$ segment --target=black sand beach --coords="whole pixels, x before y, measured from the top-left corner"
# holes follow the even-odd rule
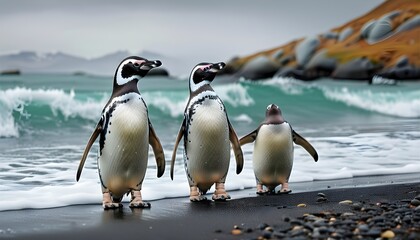
[[[334,188],[333,181],[322,181],[311,187],[318,190],[309,192],[304,189],[305,183],[294,184],[297,192],[287,195],[256,196],[253,189],[232,193],[233,200],[226,202],[210,202],[190,203],[187,198],[180,198],[152,201],[152,208],[130,210],[126,203],[123,209],[103,211],[100,205],[82,205],[51,209],[35,210],[6,211],[0,213],[0,238],[27,239],[117,239],[121,238],[152,239],[273,239],[281,238],[298,239],[318,238],[323,240],[330,236],[334,239],[376,239],[389,230],[386,234],[395,235],[394,239],[420,239],[420,207],[414,207],[420,200],[420,182],[400,183],[397,178],[405,175],[394,175],[396,181],[388,180],[394,176],[370,178],[377,181],[381,180],[383,184],[378,186],[360,187],[362,181],[365,185],[368,178],[340,180],[349,184],[354,183],[354,187]],[[339,203],[351,199],[351,203]],[[304,203],[306,207],[297,207]],[[410,178],[415,177],[411,173]]]

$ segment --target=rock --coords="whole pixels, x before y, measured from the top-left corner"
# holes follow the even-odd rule
[[[407,31],[415,28],[420,26],[420,15],[416,15],[416,16],[411,18],[405,22],[400,25],[400,27],[399,25],[395,31],[395,33],[398,33],[403,31]]]
[[[265,231],[264,229],[263,233],[263,237],[266,239],[270,239],[272,236],[272,232],[270,231]]]
[[[284,50],[282,49],[280,49],[278,50],[272,54],[272,58],[276,59],[280,59],[283,55],[284,54]]]
[[[357,211],[360,211],[362,209],[362,205],[359,203],[353,203],[352,206],[353,209]]]
[[[396,67],[400,68],[408,65],[409,64],[409,60],[407,56],[404,55],[400,57],[397,61],[395,65]]]
[[[337,39],[339,35],[337,32],[328,32],[323,34],[320,36],[327,39]]]
[[[302,203],[300,204],[298,204],[297,207],[306,207],[306,204]]]
[[[305,69],[312,69],[323,70],[329,73],[330,74],[335,69],[337,64],[337,59],[328,57],[326,49],[321,49],[323,50],[318,51],[310,60],[305,67]]]
[[[342,32],[341,30],[340,34],[338,38],[338,41],[341,42],[345,40],[353,33],[353,29],[350,27],[345,28]]]
[[[420,204],[420,200],[416,199],[414,199],[409,203],[414,206],[419,206]]]
[[[369,38],[370,32],[375,24],[376,24],[377,21],[375,20],[371,20],[369,21],[363,25],[360,31],[360,33],[362,37],[362,38],[367,39]]]
[[[317,196],[321,197],[326,198],[326,195],[325,194],[320,192],[321,193],[317,193]]]
[[[238,235],[242,234],[242,230],[238,229],[233,229],[231,232],[232,235]]]
[[[260,223],[262,224],[259,224],[257,228],[261,230],[262,230],[269,226],[269,225],[265,223]]]
[[[388,18],[392,20],[393,19],[401,14],[401,11],[397,10],[393,11],[382,16],[382,18]]]
[[[305,66],[305,65],[310,59],[319,45],[320,43],[319,39],[316,37],[308,37],[302,41],[296,46],[295,51],[296,59],[298,63],[299,66]]]
[[[287,55],[289,56],[285,56],[278,60],[278,61],[281,66],[287,65],[289,62],[294,60],[295,59],[294,55]]]
[[[367,80],[372,79],[372,78],[382,66],[374,64],[368,59],[363,57],[362,58],[358,58],[354,59],[342,64],[338,65],[337,67],[332,74],[333,79],[334,78],[343,79],[352,79]]]
[[[290,67],[284,67],[274,74],[274,77],[290,77],[301,80],[313,80],[320,76],[315,72],[310,71],[312,70],[304,71],[306,70],[297,69]]]
[[[342,205],[349,205],[353,203],[351,200],[342,200],[344,201],[340,201],[339,204]]]
[[[409,65],[400,67],[397,66],[381,70],[377,75],[384,78],[399,80],[414,79],[420,79],[420,67],[417,67],[412,65]]]
[[[373,44],[383,39],[392,33],[392,23],[391,18],[390,18],[385,15],[386,16],[381,17],[374,25],[370,31],[367,39],[369,44]]]
[[[238,74],[243,77],[247,79],[255,80],[256,79],[263,79],[272,77],[278,70],[279,66],[267,57],[262,55],[261,55],[251,60],[242,67]]]
[[[388,230],[386,231],[381,234],[381,238],[386,239],[394,238],[395,236],[394,232],[390,230]]]

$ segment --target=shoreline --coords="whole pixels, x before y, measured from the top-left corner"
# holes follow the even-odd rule
[[[273,229],[284,229],[290,226],[290,222],[283,220],[288,218],[296,220],[306,213],[311,213],[327,211],[338,213],[353,211],[351,207],[338,204],[342,200],[351,200],[355,203],[374,204],[381,201],[390,202],[412,199],[420,194],[420,181],[412,174],[397,175],[366,177],[328,181],[304,182],[291,184],[293,192],[289,195],[257,196],[254,188],[237,191],[231,191],[232,200],[225,202],[216,202],[208,201],[197,203],[190,203],[188,197],[164,199],[151,201],[152,209],[130,209],[126,203],[122,209],[104,211],[99,203],[90,205],[74,205],[65,207],[46,209],[33,209],[6,211],[1,212],[0,223],[0,238],[27,239],[55,239],[98,238],[113,239],[124,236],[129,232],[131,236],[138,235],[145,239],[187,239],[193,237],[207,239],[231,239],[254,238],[263,232],[258,228],[265,224]],[[324,193],[328,200],[324,202],[317,202],[320,192]],[[232,234],[235,225],[239,233],[238,237]],[[296,207],[302,203],[307,207]]]

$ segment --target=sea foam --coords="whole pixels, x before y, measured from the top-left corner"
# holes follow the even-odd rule
[[[92,99],[84,100],[78,100],[74,91],[65,92],[64,90],[56,89],[32,89],[16,87],[16,88],[4,90],[0,90],[0,110],[1,114],[0,121],[0,137],[19,137],[19,124],[17,124],[17,119],[14,119],[13,112],[17,112],[20,118],[30,118],[32,114],[38,114],[27,111],[28,106],[45,106],[49,108],[54,118],[59,114],[63,115],[65,119],[78,117],[89,120],[95,120],[99,119],[101,111],[107,99],[104,97],[99,102]]]

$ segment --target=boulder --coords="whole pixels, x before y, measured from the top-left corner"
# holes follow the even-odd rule
[[[416,27],[420,27],[420,15],[416,15],[416,16],[411,18],[405,22],[400,25],[395,31],[396,33],[404,31],[407,31],[416,28]]]
[[[338,39],[339,42],[341,42],[345,40],[353,33],[353,29],[350,27],[345,28],[343,31],[340,32]]]
[[[337,39],[339,35],[337,32],[328,32],[323,34],[320,36],[326,39]]]
[[[397,10],[396,10],[389,13],[383,15],[380,19],[376,20],[371,20],[364,24],[360,31],[361,35],[364,39],[367,39],[370,44],[376,43],[377,42],[391,35],[392,33],[392,19],[393,19],[401,14],[401,11]]]
[[[251,60],[242,67],[238,73],[238,75],[247,79],[251,79],[252,80],[269,78],[273,76],[277,71],[280,67],[274,62],[267,57],[263,55],[261,55]]]
[[[375,74],[381,67],[382,66],[372,63],[369,59],[362,57],[361,58],[357,58],[343,64],[338,65],[337,67],[332,74],[331,77],[339,79],[349,79],[368,80],[372,78]]]
[[[384,69],[378,73],[378,77],[379,76],[389,79],[401,80],[416,79],[420,79],[420,68],[413,65],[407,65],[403,66],[396,66],[391,68],[385,69]]]
[[[377,21],[375,20],[371,20],[369,21],[363,25],[360,31],[360,33],[362,37],[362,38],[367,39],[369,38],[370,32],[375,24],[376,24]]]
[[[337,60],[334,58],[328,57],[326,49],[322,49],[315,54],[307,64],[304,69],[312,69],[323,70],[331,72],[335,69],[337,64]]]
[[[309,81],[314,80],[320,77],[321,76],[318,71],[312,70],[308,70],[298,69],[291,67],[285,67],[281,69],[276,73],[275,72],[274,77],[290,77],[301,80],[305,81]]]
[[[318,46],[319,46],[320,42],[318,38],[316,37],[308,37],[297,45],[295,49],[296,60],[297,60],[299,66],[305,66],[305,65],[310,59]]]
[[[408,65],[409,64],[409,60],[407,56],[404,55],[402,56],[397,60],[395,65],[400,68]]]
[[[282,49],[280,49],[278,50],[272,54],[272,58],[275,59],[279,59],[283,56],[284,52],[284,50]]]
[[[369,35],[367,39],[368,43],[372,44],[377,42],[385,38],[391,34],[392,32],[392,23],[391,18],[390,18],[386,16],[385,17],[381,17],[372,27],[372,28],[369,33]]]

